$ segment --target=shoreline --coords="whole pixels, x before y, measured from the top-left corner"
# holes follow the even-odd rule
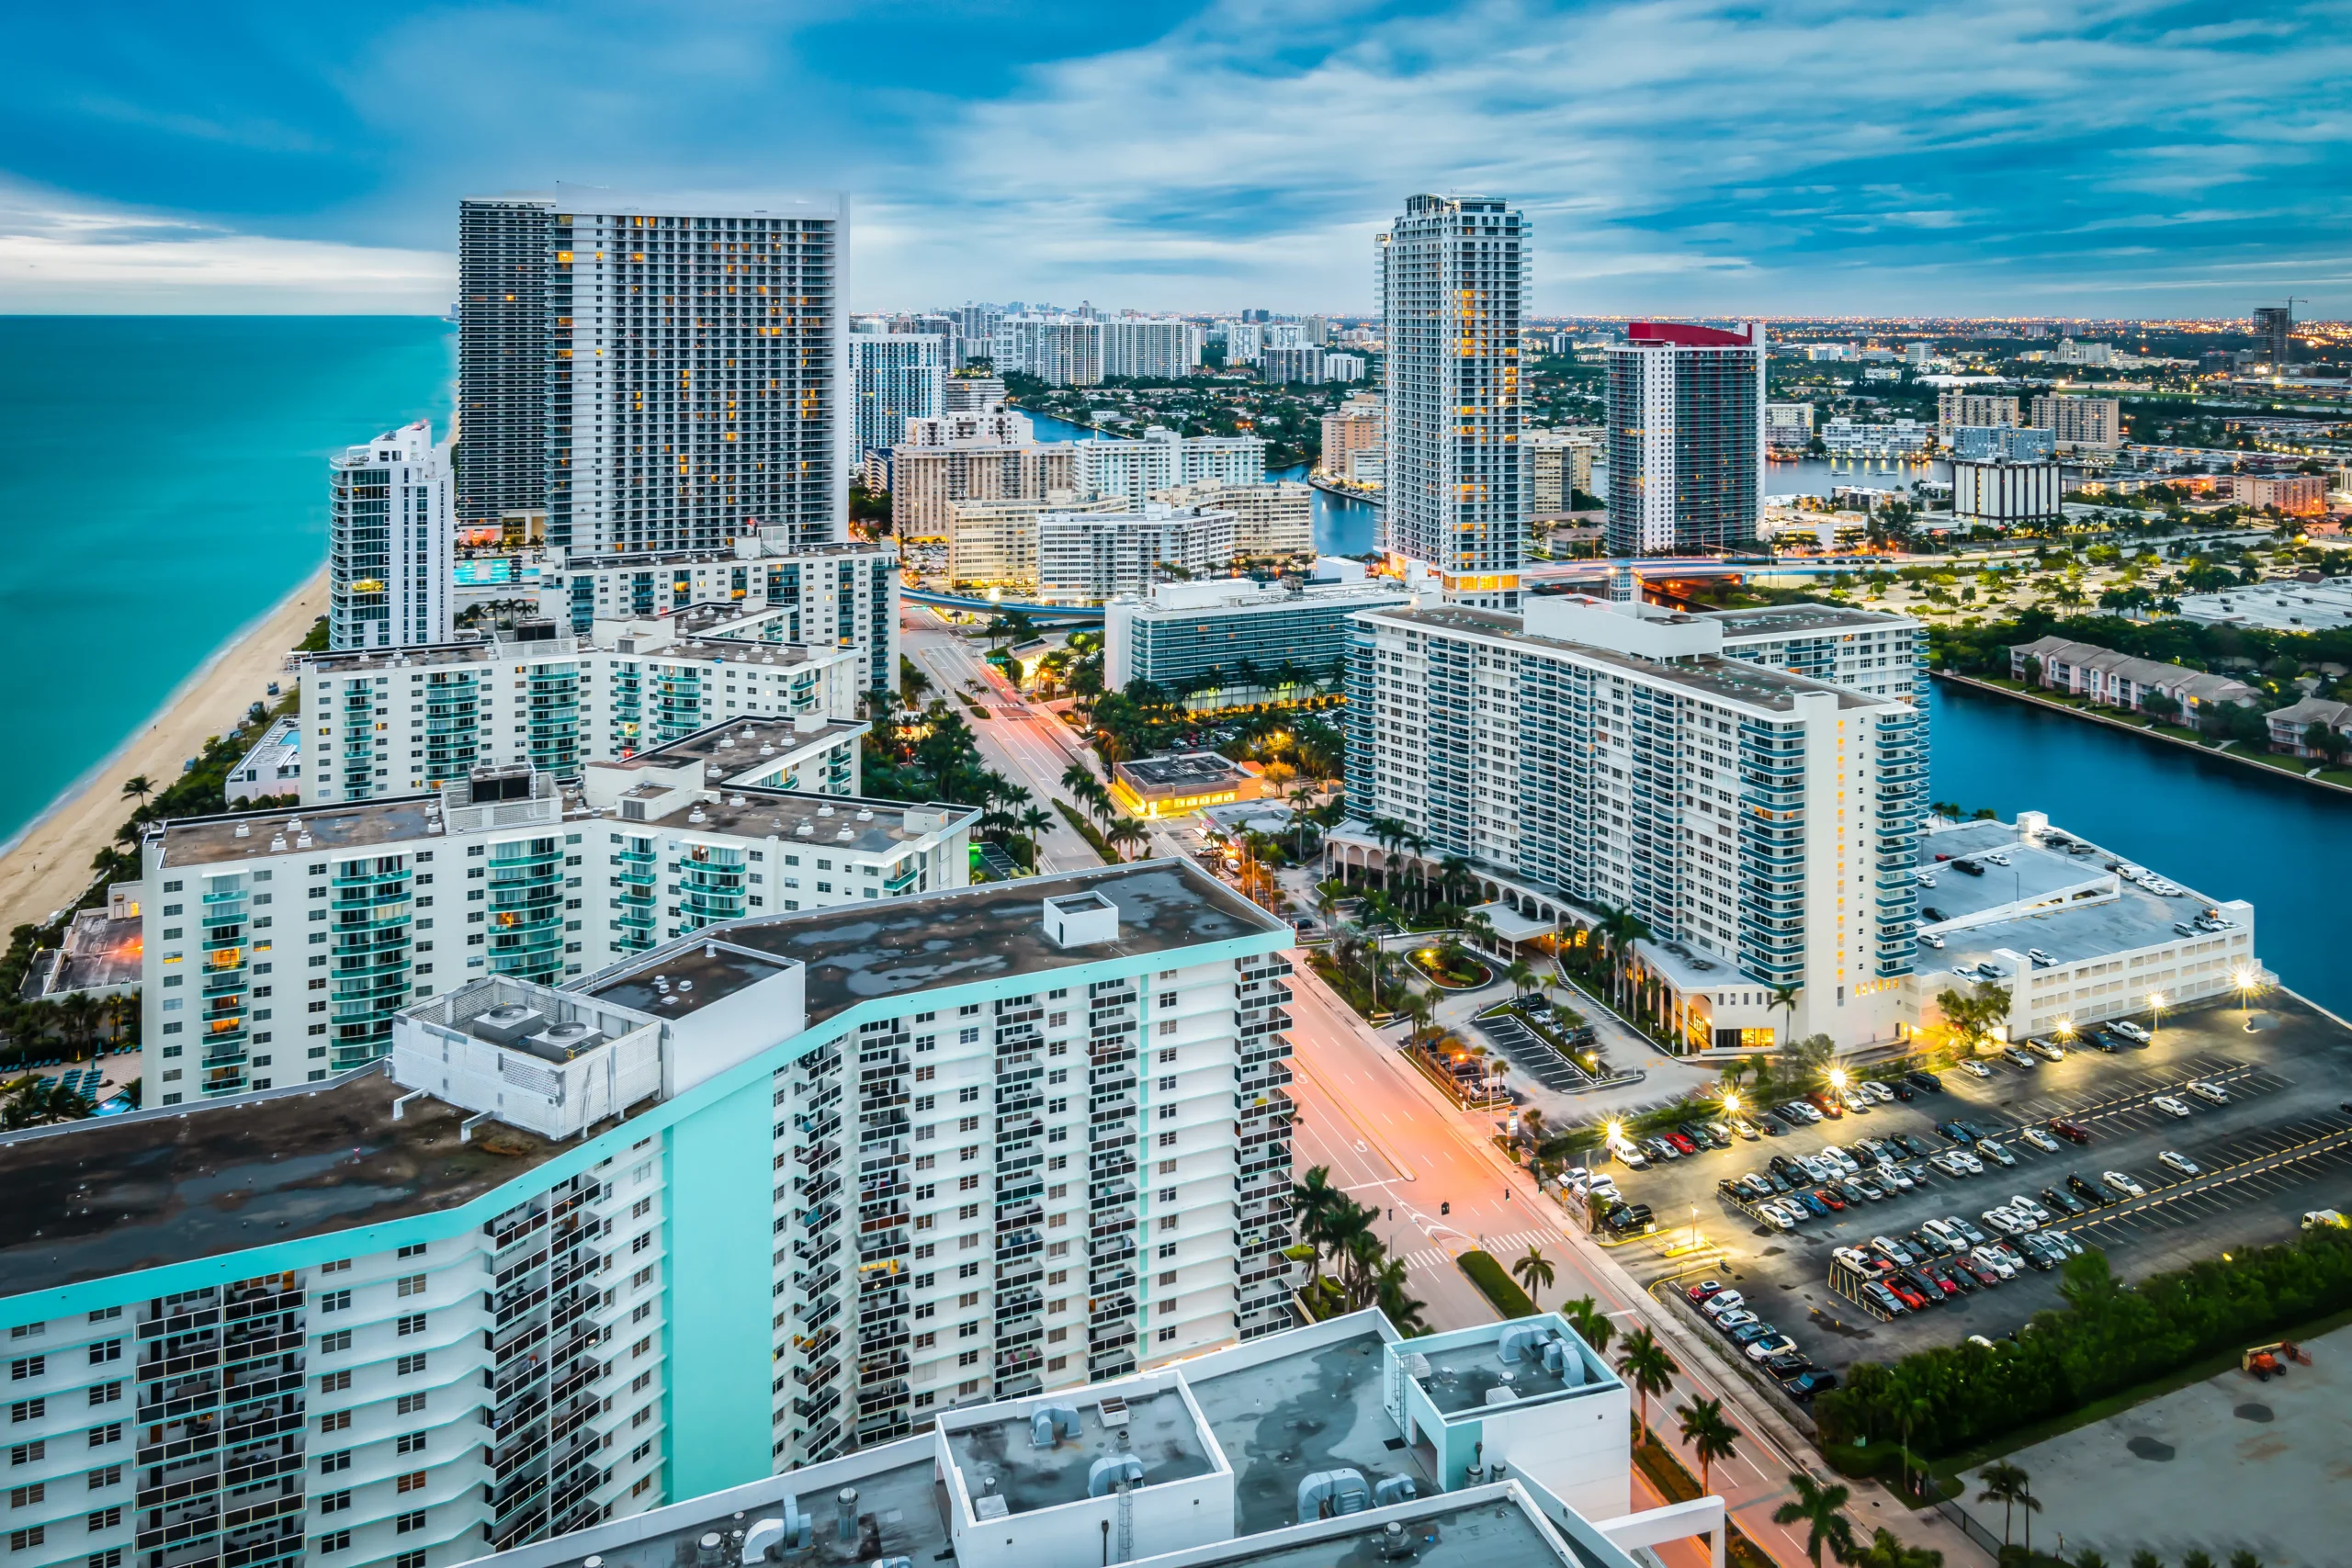
[[[2222,750],[2145,728],[2109,715],[2084,710],[1949,670],[1930,670],[1932,677],[1967,686],[1973,690],[2007,697],[2035,707],[2102,725],[2120,731],[2184,750],[2204,757],[2229,761],[2241,767],[2287,782],[2345,795],[2352,795],[2352,787],[2267,763],[2231,750]]]
[[[326,573],[322,565],[268,609],[244,624],[173,688],[160,705],[0,846],[0,929],[42,921],[79,898],[94,874],[89,862],[136,807],[119,795],[119,778],[142,773],[163,784],[180,775],[180,761],[200,750],[205,739],[228,731],[281,672],[282,660],[325,609]]]

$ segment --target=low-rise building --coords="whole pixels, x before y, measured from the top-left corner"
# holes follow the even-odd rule
[[[2057,447],[2069,451],[2112,451],[2122,446],[2123,437],[2120,399],[2080,396],[2037,396],[2032,402],[2032,425],[2051,431]]]
[[[2271,750],[2306,758],[2339,759],[2352,750],[2352,703],[2307,695],[2292,704],[2267,714]],[[2314,730],[2332,731],[2344,740],[2331,751],[2312,743]]]
[[[1820,437],[1832,458],[1925,458],[1932,440],[1934,428],[1913,419],[1904,418],[1884,422],[1861,422],[1842,416],[1829,420],[1820,430]]]
[[[1154,492],[1148,500],[1180,507],[1202,507],[1232,512],[1236,520],[1236,551],[1243,557],[1287,557],[1306,554],[1314,548],[1312,524],[1312,488],[1303,482],[1265,480],[1253,483],[1208,479]]]
[[[1117,497],[1080,497],[1071,491],[1055,491],[1041,499],[958,501],[949,505],[947,563],[951,586],[958,589],[1000,587],[1035,592],[1038,582],[1039,519],[1046,513],[1125,512],[1127,502]]]
[[[1532,515],[1537,517],[1565,516],[1573,511],[1576,492],[1593,493],[1593,467],[1601,451],[1602,434],[1576,431],[1532,431],[1523,437],[1532,479]]]
[[[1808,447],[1815,434],[1815,410],[1812,403],[1802,401],[1767,402],[1766,408],[1765,438],[1768,448],[1782,453],[1801,453]]]
[[[1139,507],[1159,491],[1213,479],[1239,486],[1266,482],[1265,441],[1258,436],[1182,436],[1165,426],[1148,426],[1140,439],[1090,438],[1068,445],[1077,457],[1072,487],[1083,493],[1121,497]]]
[[[300,796],[301,789],[301,719],[299,714],[288,714],[277,718],[252,749],[231,768],[224,784],[225,804],[232,808],[259,797]]]
[[[2014,427],[2025,423],[2020,416],[2020,400],[2017,396],[1983,393],[1948,388],[1938,394],[1938,439],[1949,446],[1957,430],[1965,427]]]
[[[2181,596],[2179,613],[2183,618],[2211,624],[2238,625],[2277,631],[2313,632],[2352,627],[2352,578],[2298,580],[2269,580]]]
[[[2292,516],[2318,516],[2327,510],[2327,487],[2325,476],[2313,474],[2241,474],[2231,477],[2233,500],[2258,511],[2274,507]]]
[[[1237,762],[1213,751],[1170,753],[1123,761],[1114,765],[1113,793],[1123,806],[1143,816],[1153,818],[1182,815],[1206,807],[1261,798],[1266,792],[1261,771],[1254,764]]]
[[[1238,529],[1236,515],[1227,510],[1146,502],[1140,509],[1106,512],[1078,510],[1044,512],[1039,517],[1038,573],[1040,599],[1052,604],[1090,604],[1149,590],[1165,568],[1185,576],[1201,577],[1226,570],[1234,559]]]
[[[1147,595],[1118,596],[1105,604],[1104,682],[1109,690],[1124,690],[1132,681],[1144,681],[1168,693],[1180,694],[1196,709],[1264,701],[1283,693],[1285,668],[1296,682],[1335,686],[1341,678],[1352,637],[1348,619],[1360,611],[1411,604],[1416,595],[1400,582],[1386,579],[1264,584],[1242,578],[1158,585]]]
[[[1953,516],[1959,524],[1997,526],[2047,521],[2063,516],[2063,474],[2059,464],[2050,461],[1957,461],[1953,462]]]
[[[2257,689],[2232,678],[2137,657],[2093,645],[2051,636],[2010,648],[2011,677],[2087,698],[2097,704],[2138,712],[2156,712],[2148,705],[2151,696],[2164,699],[2157,706],[2193,724],[2203,709],[2225,705],[2245,706],[2260,699]]]
[[[142,883],[110,884],[107,903],[72,914],[58,947],[37,950],[18,994],[21,999],[55,1001],[73,994],[101,999],[137,995],[141,977],[144,927],[141,913]]]

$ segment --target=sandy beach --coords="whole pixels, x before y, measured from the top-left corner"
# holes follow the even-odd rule
[[[91,862],[135,806],[120,795],[122,782],[142,773],[160,785],[179,776],[185,760],[200,752],[204,740],[230,729],[256,700],[264,700],[269,682],[285,680],[282,661],[326,608],[326,578],[322,569],[264,618],[225,646],[108,758],[51,807],[0,854],[0,932],[21,923],[42,920],[78,897],[92,878]]]

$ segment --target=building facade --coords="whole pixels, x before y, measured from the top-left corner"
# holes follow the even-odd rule
[[[1045,513],[1118,513],[1127,506],[1123,498],[1080,497],[1074,491],[1058,490],[1039,500],[970,500],[949,502],[948,570],[951,587],[981,589],[1001,587],[1034,592],[1038,583],[1039,520]]]
[[[1818,435],[1833,458],[1872,458],[1925,461],[1932,444],[1932,427],[1909,418],[1874,422],[1857,421],[1841,416],[1826,422]]]
[[[596,551],[721,548],[746,526],[780,528],[796,545],[834,542],[844,525],[853,434],[846,389],[845,298],[849,222],[845,197],[802,200],[772,209],[719,210],[665,202],[616,202],[605,191],[559,186],[555,196],[462,203],[460,220],[460,471],[480,441],[497,481],[461,482],[459,523],[470,526],[500,520],[475,511],[489,495],[546,512],[548,543]],[[500,278],[521,276],[532,241],[540,245],[537,326],[524,319],[527,289],[497,290]],[[464,314],[477,308],[486,316],[470,351]],[[525,488],[524,461],[536,449],[540,462],[536,488]]]
[[[948,366],[946,337],[935,333],[857,332],[848,337],[854,404],[854,444],[859,462],[871,453],[885,453],[905,441],[908,419],[935,420],[944,414],[944,389]]]
[[[1339,690],[1353,637],[1349,619],[1360,611],[1411,604],[1411,592],[1387,579],[1351,583],[1263,584],[1242,580],[1158,585],[1146,595],[1115,597],[1105,604],[1104,683],[1114,692],[1139,679],[1170,692],[1184,691],[1195,709],[1264,701],[1278,686],[1278,673],[1287,665],[1307,680]],[[1214,687],[1196,685],[1214,672],[1226,678]],[[1240,678],[1244,665],[1257,672],[1254,682]]]
[[[1231,482],[1216,479],[1208,479],[1152,492],[1147,499],[1178,507],[1195,506],[1232,512],[1237,523],[1236,551],[1242,557],[1292,557],[1312,551],[1312,488],[1298,481]]]
[[[400,648],[446,642],[450,637],[454,535],[450,446],[433,443],[429,422],[420,421],[345,450],[330,461],[328,647],[334,650]]]
[[[734,716],[808,717],[842,727],[854,787],[860,660],[854,646],[818,647],[784,640],[794,609],[702,605],[654,618],[598,620],[583,637],[542,622],[494,638],[388,653],[309,656],[300,669],[309,762],[302,774],[303,805],[353,802],[438,788],[480,766],[526,764],[553,775],[571,778],[588,762],[620,758]]]
[[[1043,501],[1055,491],[1078,491],[1078,443],[1035,443],[1012,445],[958,444],[953,446],[900,447],[893,453],[890,478],[893,525],[903,538],[935,542],[948,537],[954,503],[966,501],[996,502]]]
[[[1765,439],[1768,449],[1774,452],[1800,453],[1808,448],[1814,437],[1815,411],[1810,402],[1767,402],[1765,413]]]
[[[1048,511],[1039,515],[1038,573],[1040,599],[1050,604],[1099,604],[1117,595],[1147,592],[1166,568],[1196,577],[1225,571],[1235,558],[1238,522],[1232,511],[1148,502],[1136,511]]]
[[[2055,461],[1954,461],[1953,466],[1953,512],[1957,522],[1999,526],[2016,523],[2048,521],[2063,515],[2063,481],[2061,467]]]
[[[1492,197],[1416,195],[1379,240],[1377,276],[1385,327],[1383,548],[1393,556],[1421,562],[1442,574],[1445,592],[1464,602],[1509,607],[1518,603],[1532,489],[1522,438],[1525,420],[1519,346],[1532,292],[1532,235],[1526,215]]]
[[[2026,423],[2021,416],[2020,401],[2016,396],[1978,393],[1957,389],[1946,389],[1938,394],[1938,436],[1940,443],[1949,446],[1960,427],[2015,427]]]
[[[1352,394],[1338,410],[1321,416],[1318,468],[1328,475],[1347,477],[1351,454],[1361,451],[1379,451],[1384,436],[1381,398],[1377,393]]]
[[[2032,405],[2032,424],[2052,432],[2057,447],[2072,451],[2112,451],[2124,443],[2120,399],[2075,396],[2036,396]]]
[[[1165,863],[724,922],[561,987],[501,976],[449,985],[399,1014],[389,1065],[285,1089],[0,1137],[0,1162],[21,1192],[61,1190],[103,1171],[105,1219],[65,1258],[57,1236],[7,1235],[0,1295],[12,1350],[12,1547],[28,1562],[377,1563],[437,1568],[903,1437],[949,1405],[1123,1376],[1284,1325],[1289,1161],[1283,926],[1188,865]],[[853,950],[876,992],[845,984],[833,958]],[[933,960],[942,941],[976,959],[950,976]],[[243,1162],[233,1190],[211,1178],[222,1157]],[[135,1246],[97,1251],[111,1228]]]
[[[579,637],[590,636],[596,619],[646,621],[699,605],[783,614],[758,629],[786,643],[852,649],[860,691],[898,689],[900,575],[898,551],[888,544],[852,543],[790,548],[763,531],[740,533],[731,551],[593,555],[550,548],[541,558],[539,614]]]
[[[1530,431],[1525,439],[1531,482],[1531,507],[1533,517],[1557,517],[1573,511],[1576,492],[1592,493],[1594,463],[1601,448],[1596,435],[1581,432]]]
[[[1926,761],[1910,623],[1899,617],[1815,610],[1820,617],[1684,615],[1576,597],[1532,599],[1524,617],[1460,607],[1378,610],[1359,615],[1349,666],[1348,764],[1352,814],[1395,819],[1429,842],[1428,858],[1461,857],[1490,892],[1548,926],[1590,922],[1601,908],[1632,909],[1656,933],[1638,953],[1645,977],[1660,988],[1684,1049],[1742,1046],[1823,1032],[1846,1047],[1894,1037],[1898,983],[1913,969],[1917,906],[1912,866],[1925,806]],[[1777,1020],[1769,1000],[1774,987],[1797,989],[1794,1012]]]
[[[1104,323],[1099,320],[1073,315],[1007,314],[995,326],[992,367],[997,375],[1025,374],[1055,386],[1091,386],[1103,380]]]
[[[1213,480],[1234,485],[1255,485],[1266,483],[1265,441],[1258,436],[1182,436],[1165,426],[1150,426],[1139,440],[1090,437],[1069,445],[1076,450],[1076,488],[1087,494],[1122,497],[1139,507],[1157,491]]]
[[[1609,349],[1609,550],[1621,556],[1725,549],[1757,536],[1764,491],[1767,339],[1761,323],[1751,321],[1734,332],[1678,322],[1630,322],[1625,342]]]
[[[1107,378],[1182,379],[1199,373],[1205,333],[1197,324],[1177,318],[1119,317],[1101,322],[1102,376]]]

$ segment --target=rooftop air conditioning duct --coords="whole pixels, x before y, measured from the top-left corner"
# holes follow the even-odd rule
[[[554,1024],[529,1037],[526,1043],[545,1054],[559,1055],[568,1060],[603,1043],[606,1037],[601,1031],[587,1023],[580,1021],[565,1021]]]
[[[545,1016],[536,1010],[516,1003],[492,1008],[471,1021],[470,1031],[476,1038],[499,1045],[513,1045],[541,1031],[546,1025]]]

